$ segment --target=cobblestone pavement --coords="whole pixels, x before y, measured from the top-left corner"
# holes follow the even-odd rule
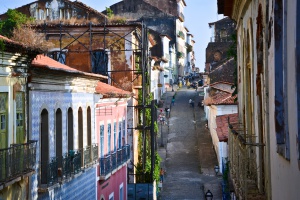
[[[168,120],[168,125],[164,125],[159,127],[163,137],[163,147],[160,145],[162,141],[159,137],[159,145],[158,153],[162,156],[162,161],[161,165],[166,171],[160,194],[158,199],[165,200],[198,200],[205,199],[204,194],[209,188],[214,196],[213,200],[222,199],[221,188],[221,176],[215,176],[214,167],[217,163],[216,155],[212,147],[212,143],[209,131],[205,126],[206,122],[205,114],[202,107],[199,108],[197,105],[200,100],[199,93],[192,89],[188,89],[185,87],[178,89],[175,87],[175,92],[169,91],[165,93],[164,100],[164,107],[171,107],[170,118]],[[195,104],[195,107],[191,107],[188,102],[190,98],[194,100]],[[175,93],[175,105],[171,106],[171,99]]]

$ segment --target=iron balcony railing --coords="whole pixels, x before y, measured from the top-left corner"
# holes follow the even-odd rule
[[[85,148],[84,149],[84,166],[86,166],[91,163],[91,155],[92,157],[91,151],[91,147],[89,146]]]
[[[50,159],[50,163],[49,161],[43,162],[40,163],[41,173],[40,171],[41,179],[41,184],[44,185],[50,186],[58,182],[58,159],[55,157]]]
[[[264,196],[259,190],[259,184],[257,180],[264,178],[264,173],[259,173],[262,168],[262,163],[258,161],[256,152],[259,152],[258,148],[264,148],[264,144],[256,143],[256,136],[247,134],[246,135],[242,128],[238,128],[239,133],[233,129],[231,123],[229,126],[229,135],[228,139],[229,149],[229,170],[230,174],[236,194],[240,199],[247,199],[254,196]],[[264,191],[264,188],[261,189]]]
[[[122,148],[119,148],[117,151],[117,164],[119,167],[122,163]]]
[[[23,175],[24,174],[29,172],[34,171],[34,165],[36,161],[36,145],[37,141],[29,141],[28,143],[13,145],[11,147],[3,149],[0,149],[0,183],[6,182]]]
[[[106,155],[105,157],[100,158],[100,174],[101,176],[105,176],[109,173],[111,172],[111,157],[110,155]]]
[[[123,147],[118,149],[117,151],[110,153],[110,154],[103,157],[99,159],[100,165],[100,176],[105,176],[107,175],[117,168],[122,165],[130,159],[130,145],[124,145]]]
[[[93,144],[92,149],[93,152],[92,157],[92,162],[96,162],[98,159],[99,158],[98,153],[98,145],[97,144]]]
[[[50,162],[42,162],[40,163],[41,175],[41,184],[45,184],[48,186],[58,183],[59,180],[63,180],[79,173],[82,171],[82,152],[84,153],[86,158],[84,160],[85,164],[88,164],[96,160],[98,160],[94,158],[98,157],[98,146],[96,145],[95,145],[91,148],[86,148],[82,151],[78,150],[71,150],[63,156],[59,157],[52,158],[51,157]],[[93,159],[91,159],[92,157],[91,152],[93,148],[93,152],[97,152],[93,154]]]

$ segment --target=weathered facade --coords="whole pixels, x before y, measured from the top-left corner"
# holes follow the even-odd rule
[[[74,19],[81,20],[91,20],[95,21],[99,23],[105,21],[106,16],[103,14],[86,5],[79,1],[61,0],[38,0],[15,9],[29,17],[34,17],[37,21],[45,21],[43,20],[52,21],[64,20],[71,21],[77,21]],[[2,14],[4,15],[0,15],[0,19],[5,19],[7,14]]]
[[[129,19],[133,19],[139,21],[141,21],[147,25],[147,27],[164,35],[167,35],[171,38],[170,43],[172,51],[175,51],[175,59],[173,62],[173,66],[175,63],[175,68],[172,67],[173,76],[176,81],[178,79],[178,75],[182,76],[188,73],[185,70],[187,62],[186,56],[187,54],[186,46],[187,42],[187,31],[184,26],[184,8],[186,4],[184,0],[173,0],[169,1],[163,0],[156,1],[144,0],[126,0],[115,4],[110,7],[114,14],[119,16],[123,16]],[[106,11],[102,12],[106,14]]]
[[[245,1],[218,0],[218,12],[229,16],[236,21],[237,37],[237,57],[239,116],[239,123],[231,125],[231,132],[229,136],[229,148],[230,174],[233,181],[235,195],[240,199],[296,199],[300,197],[300,192],[297,186],[300,182],[299,159],[299,130],[300,124],[299,111],[300,107],[299,98],[300,79],[299,66],[300,14],[299,16],[300,5],[298,1],[265,0]]]
[[[206,72],[210,72],[211,71],[217,66],[225,62],[229,59],[227,53],[232,45],[233,45],[233,39],[232,37],[235,33],[235,23],[231,19],[227,17],[222,19],[215,22],[209,23],[209,27],[211,28],[212,32],[211,40],[210,41],[206,49],[206,69],[205,67]]]
[[[130,159],[130,147],[127,143],[127,102],[130,97],[130,93],[98,81],[96,92],[104,96],[95,105],[95,124],[96,140],[99,141],[99,163],[97,171],[97,199],[127,199],[127,163]]]
[[[94,125],[95,121],[94,103],[101,98],[100,94],[96,95],[95,90],[98,81],[108,79],[105,76],[82,72],[62,64],[47,57],[39,54],[32,62],[32,66],[29,72],[31,76],[28,86],[29,92],[29,122],[30,137],[37,141],[37,148],[35,169],[37,173],[32,176],[30,183],[30,199],[49,199],[53,197],[64,199],[74,198],[79,199],[87,199],[96,198],[96,166],[98,158],[98,143],[96,139]]]
[[[38,53],[42,53],[37,49],[31,49],[0,35],[1,52],[0,55],[0,116],[0,193],[0,199],[27,199],[31,193],[28,191],[29,179],[33,174],[37,172],[34,166],[36,159],[35,155],[36,153],[37,141],[33,141],[28,130],[28,110],[26,106],[28,103],[28,92],[27,87],[28,73],[28,69],[32,60]]]

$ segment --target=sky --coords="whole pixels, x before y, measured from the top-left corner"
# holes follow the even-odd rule
[[[196,67],[200,68],[200,72],[204,70],[205,62],[205,51],[210,39],[212,32],[209,27],[208,23],[217,21],[223,18],[223,15],[217,15],[217,0],[185,0],[187,6],[184,9],[184,14],[185,18],[184,25],[194,37],[193,39],[195,42],[194,49],[196,61]],[[0,0],[0,14],[6,12],[8,8],[14,9],[35,1],[37,0]],[[107,7],[121,1],[122,0],[80,0],[80,1],[93,8],[101,12]]]

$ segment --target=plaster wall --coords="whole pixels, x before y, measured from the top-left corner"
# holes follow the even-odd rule
[[[295,76],[297,66],[299,69],[299,63],[296,63],[297,58],[295,57],[296,37],[300,37],[296,35],[296,17],[300,12],[296,10],[298,1],[283,1],[286,15],[285,14],[286,19],[284,21],[284,28],[286,28],[284,40],[285,44],[285,54],[288,58],[284,61],[287,66],[287,75],[288,79],[287,84],[287,94],[286,99],[288,107],[288,123],[290,154],[290,160],[285,159],[284,157],[277,153],[277,148],[275,130],[276,125],[274,119],[275,107],[275,82],[276,80],[274,68],[275,62],[274,64],[275,56],[274,51],[276,47],[274,44],[276,39],[273,31],[271,37],[270,49],[268,58],[269,76],[269,111],[270,115],[268,123],[270,124],[269,128],[270,140],[270,155],[271,164],[270,164],[272,192],[272,199],[298,199],[300,195],[300,191],[298,187],[300,182],[299,157],[297,138],[299,137],[299,134],[297,125],[299,116],[297,116],[297,98],[295,98],[296,91],[296,82],[299,77]],[[270,2],[269,8],[270,16],[268,17],[274,17]],[[271,1],[274,5],[276,1]]]

